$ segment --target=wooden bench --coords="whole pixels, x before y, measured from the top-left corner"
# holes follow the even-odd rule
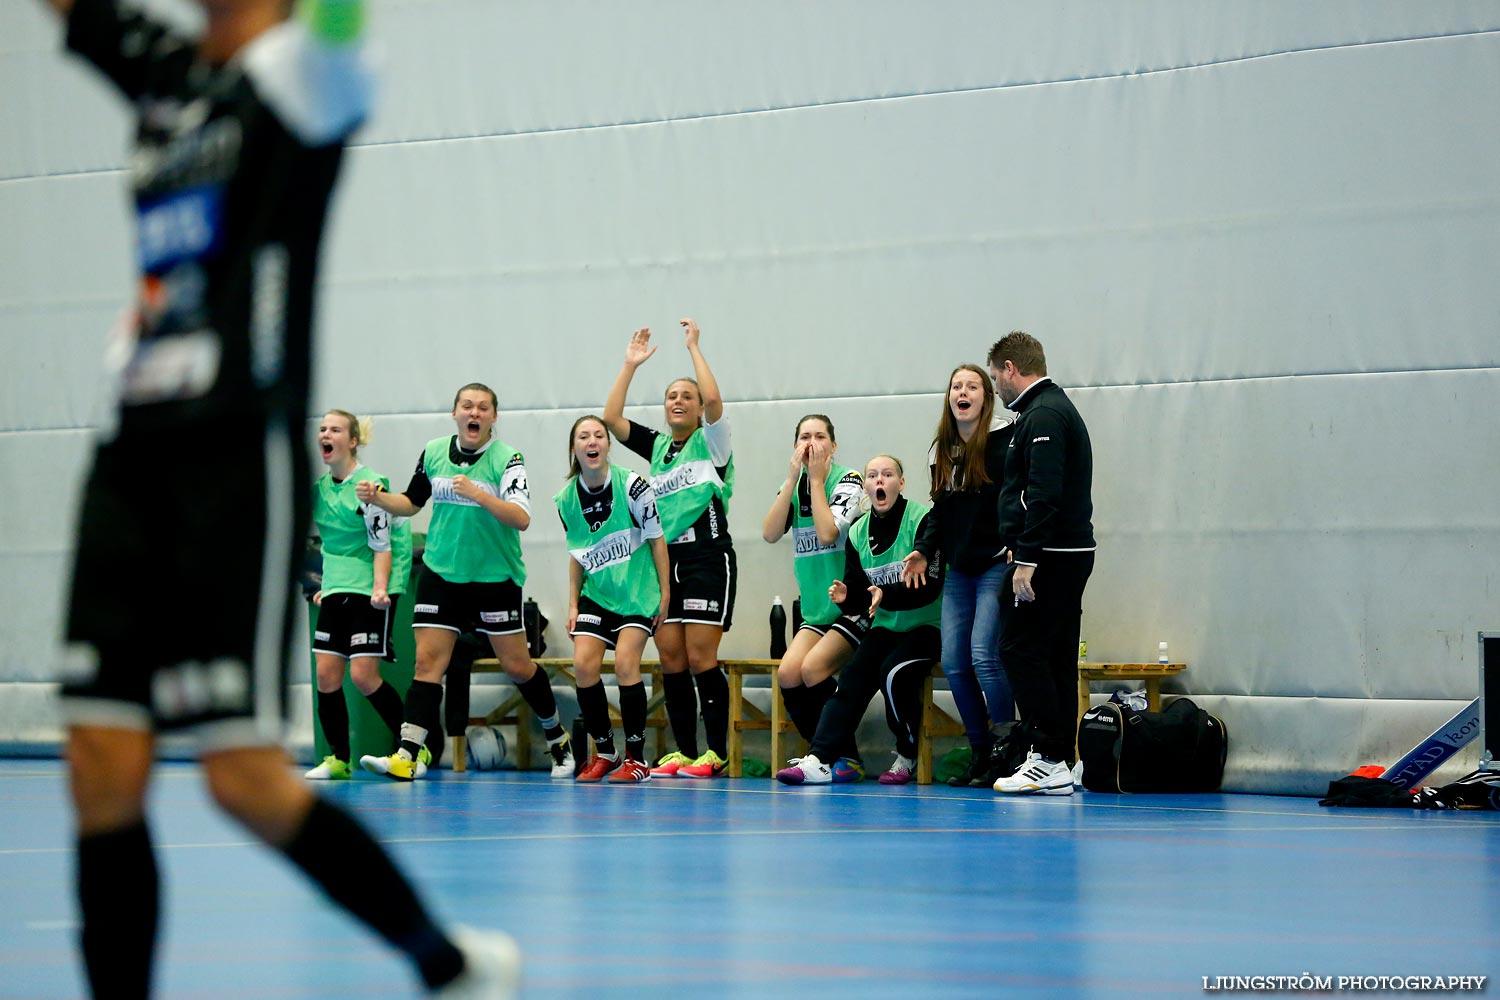
[[[532,712],[519,691],[514,691],[484,717],[470,716],[468,725],[484,725],[513,724],[516,729],[514,756],[517,768],[523,770],[530,769],[532,749],[531,724]],[[641,664],[642,677],[650,679],[651,694],[647,704],[647,729],[655,731],[656,756],[665,752],[665,732],[669,725],[665,711],[665,697],[659,661],[643,660]],[[554,680],[561,678],[577,688],[573,658],[538,658],[533,661]],[[452,737],[453,770],[461,773],[466,771],[466,736],[459,734]],[[471,670],[473,674],[502,672],[497,658],[479,658],[474,660]],[[618,709],[611,703],[609,710],[612,724],[618,727],[621,723]],[[601,666],[601,674],[614,674],[613,659],[606,659]]]
[[[747,731],[770,731],[773,769],[789,758],[784,738],[789,734],[795,742],[803,744],[786,712],[779,686],[773,680],[778,661],[769,659],[720,660],[729,681],[728,776],[743,777],[743,734]],[[923,684],[923,717],[918,739],[917,783],[931,785],[933,770],[932,739],[963,734],[962,724],[932,704],[932,678],[944,676],[936,664]],[[516,728],[514,759],[519,770],[530,769],[532,756],[531,715],[529,707],[517,690],[506,697],[487,716],[469,718],[469,725],[513,724]],[[651,679],[647,726],[655,731],[656,757],[665,752],[665,734],[670,725],[665,712],[665,698],[659,660],[642,660],[642,675]],[[744,697],[745,676],[772,676],[770,687],[772,707],[769,715]],[[538,658],[533,661],[554,680],[561,678],[577,687],[572,658]],[[453,771],[461,773],[467,770],[465,735],[452,736]],[[502,672],[497,658],[476,658],[471,669],[474,674]],[[600,671],[606,675],[614,672],[613,660],[605,660]],[[617,708],[610,706],[611,722],[618,727],[621,722]]]
[[[1144,680],[1149,711],[1161,711],[1160,687],[1162,679],[1180,674],[1186,669],[1186,663],[1117,663],[1078,661],[1078,720],[1079,724],[1090,707],[1090,682],[1095,681],[1117,681]]]
[[[791,757],[783,738],[790,734],[792,742],[805,752],[806,746],[786,712],[781,690],[774,677],[779,661],[770,659],[720,661],[730,680],[730,724],[728,738],[728,772],[731,777],[743,777],[743,732],[770,730],[772,771]],[[934,705],[932,700],[933,678],[943,677],[940,665],[935,665],[923,683],[922,720],[918,736],[917,784],[931,784],[933,779],[932,738],[963,735],[962,724]],[[773,679],[771,685],[771,711],[769,715],[743,697],[743,677],[769,674]]]
[[[770,731],[772,770],[789,758],[787,737],[805,753],[806,746],[787,715],[779,686],[773,680],[778,661],[771,659],[720,660],[729,681],[728,775],[743,777],[743,734],[748,731]],[[1161,680],[1184,672],[1186,663],[1121,663],[1078,661],[1079,723],[1089,707],[1089,686],[1092,681],[1144,681],[1149,711],[1160,711]],[[933,704],[933,679],[944,677],[940,664],[935,664],[923,684],[923,715],[918,739],[917,784],[926,785],[933,783],[933,739],[962,736],[963,724]],[[515,691],[485,717],[470,717],[470,725],[514,724],[517,730],[515,758],[518,769],[529,769],[531,762],[530,710],[519,693]],[[651,679],[647,725],[655,734],[656,758],[665,752],[665,736],[668,726],[660,660],[641,660],[642,675]],[[744,677],[770,676],[771,708],[769,715],[744,697]],[[553,679],[562,678],[577,687],[572,658],[540,658],[533,661]],[[466,771],[466,741],[463,735],[451,737],[455,772]],[[473,673],[501,672],[497,658],[475,659]],[[619,710],[610,705],[611,723],[620,726]],[[614,673],[613,660],[603,662],[600,673]]]

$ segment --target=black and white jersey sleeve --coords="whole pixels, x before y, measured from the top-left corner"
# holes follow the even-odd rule
[[[843,476],[835,486],[829,501],[829,505],[841,537],[846,536],[849,528],[866,510],[867,498],[864,492],[862,477],[859,473],[851,470]]]
[[[508,460],[502,473],[498,493],[499,499],[519,506],[529,514],[531,510],[529,489],[523,455],[519,452],[514,452]]]
[[[360,505],[366,527],[367,545],[372,552],[391,552],[391,536],[393,527],[400,519],[372,503]]]
[[[642,538],[646,540],[663,537],[663,531],[657,509],[655,493],[649,481],[636,473],[631,473],[627,480],[627,494],[633,520],[642,530]]]

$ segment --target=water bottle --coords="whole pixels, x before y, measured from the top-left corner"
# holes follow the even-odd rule
[[[769,618],[770,632],[770,658],[778,660],[784,656],[787,648],[786,633],[786,613],[780,596],[776,596],[773,600]]]
[[[1160,641],[1158,648],[1158,663],[1164,665],[1169,664],[1168,643],[1165,641]]]
[[[534,658],[542,655],[546,649],[546,642],[543,633],[548,622],[534,599],[527,597],[523,605],[522,621],[525,634],[527,639],[529,655]]]
[[[802,626],[805,620],[802,614],[800,597],[794,599],[792,607],[793,611],[792,624],[792,629],[794,635]]]

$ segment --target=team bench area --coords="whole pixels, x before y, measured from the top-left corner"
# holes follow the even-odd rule
[[[787,716],[779,686],[773,682],[778,661],[769,659],[731,659],[719,661],[729,680],[728,775],[743,777],[743,734],[748,731],[770,731],[772,770],[807,748]],[[1184,671],[1186,664],[1079,662],[1079,719],[1088,707],[1090,681],[1144,681],[1150,710],[1160,710],[1160,681]],[[933,783],[933,739],[962,736],[962,724],[933,702],[933,680],[944,677],[940,665],[935,665],[923,685],[923,716],[918,742],[917,784]],[[532,753],[531,712],[519,693],[508,694],[487,716],[468,718],[469,725],[515,725],[514,759],[519,770],[530,769]],[[668,728],[659,660],[642,660],[642,679],[649,679],[651,692],[647,707],[648,739],[654,738],[654,758],[664,754]],[[769,715],[744,697],[745,677],[770,676],[771,708]],[[538,658],[533,661],[552,678],[576,686],[572,658]],[[453,768],[457,773],[467,770],[465,737],[461,733],[452,737]],[[499,673],[499,661],[493,658],[474,659],[472,673]],[[610,705],[611,724],[621,725],[616,706]],[[606,659],[601,668],[602,674],[614,673],[613,661]]]

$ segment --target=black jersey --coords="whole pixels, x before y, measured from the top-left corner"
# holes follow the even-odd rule
[[[121,433],[167,429],[233,415],[280,415],[300,421],[309,389],[310,331],[316,263],[329,198],[339,168],[344,140],[362,120],[369,102],[368,75],[358,46],[331,47],[315,40],[302,23],[291,20],[261,34],[225,65],[209,65],[198,56],[194,44],[148,17],[108,0],[77,0],[68,19],[67,45],[102,71],[135,106],[137,129],[129,169],[136,213],[140,285],[136,316],[122,328],[111,354],[120,371]]]

